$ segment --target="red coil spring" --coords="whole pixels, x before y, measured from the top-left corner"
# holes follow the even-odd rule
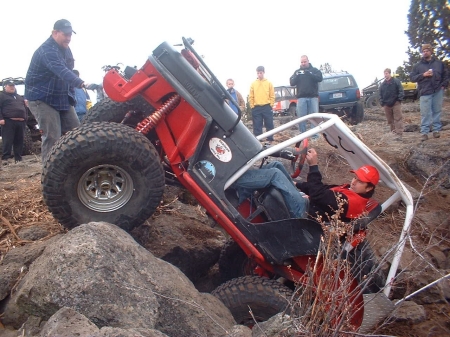
[[[181,99],[180,95],[174,94],[157,110],[138,124],[136,128],[137,131],[145,135],[149,133],[151,129],[153,129],[164,117],[166,115],[173,111],[179,103]]]

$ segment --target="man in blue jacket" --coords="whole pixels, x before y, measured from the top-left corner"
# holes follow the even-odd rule
[[[85,86],[85,82],[73,73],[74,59],[69,46],[73,31],[70,21],[62,19],[55,23],[51,35],[34,53],[25,79],[25,97],[29,102],[29,108],[37,120],[42,134],[41,154],[43,163],[46,159],[52,147],[61,135],[72,129],[80,124],[74,109],[75,101],[74,88],[80,88]]]
[[[422,60],[414,66],[410,76],[412,82],[417,82],[420,99],[421,125],[420,133],[422,134],[422,141],[428,140],[428,133],[433,131],[433,138],[439,138],[442,125],[440,119],[441,115],[444,91],[448,87],[449,77],[447,67],[444,63],[433,56],[432,46],[429,44],[422,44]]]

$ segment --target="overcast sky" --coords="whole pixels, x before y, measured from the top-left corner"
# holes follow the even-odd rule
[[[155,48],[164,41],[174,44],[181,43],[181,37],[192,37],[195,41],[194,47],[222,83],[231,77],[235,80],[235,88],[246,97],[251,83],[256,77],[256,66],[263,65],[266,70],[266,77],[275,85],[288,85],[290,76],[299,67],[301,55],[306,54],[313,66],[318,67],[327,62],[336,70],[344,70],[353,74],[361,89],[370,84],[376,77],[381,78],[386,67],[395,69],[407,59],[408,38],[405,34],[410,0],[326,0],[316,1],[294,0],[269,1],[265,0],[182,0],[160,1],[147,0],[107,1],[92,1],[81,0],[70,2],[47,0],[26,0],[2,5],[1,16],[0,78],[11,77],[25,77],[33,53],[50,35],[55,21],[62,18],[69,20],[77,34],[72,36],[71,48],[75,59],[75,69],[79,70],[81,79],[89,83],[100,82],[103,76],[102,66],[120,64],[141,67]]]

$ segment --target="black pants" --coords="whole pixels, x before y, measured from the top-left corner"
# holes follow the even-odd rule
[[[25,121],[17,121],[5,118],[5,123],[2,127],[1,134],[2,135],[3,147],[2,160],[7,160],[13,157],[17,161],[21,161],[24,142],[24,135]],[[14,151],[14,157],[13,153]]]

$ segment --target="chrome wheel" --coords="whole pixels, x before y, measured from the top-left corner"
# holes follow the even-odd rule
[[[133,181],[128,173],[119,167],[114,165],[99,165],[88,170],[81,178],[78,183],[77,193],[80,201],[89,209],[99,212],[110,212],[119,209],[127,203],[132,197],[134,189]]]

